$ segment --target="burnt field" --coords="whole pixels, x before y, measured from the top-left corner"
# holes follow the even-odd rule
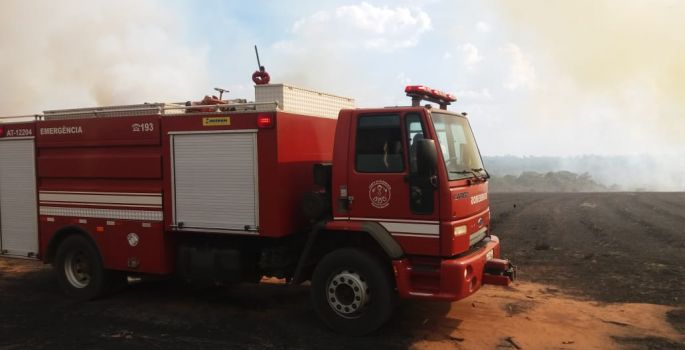
[[[681,260],[685,255],[685,193],[576,193],[571,194],[497,193],[491,195],[494,231],[502,238],[503,254],[519,266],[519,280],[509,288],[485,287],[476,295],[455,303],[403,302],[391,322],[381,331],[366,337],[348,338],[331,333],[318,321],[309,303],[307,286],[287,287],[279,284],[245,285],[199,289],[183,288],[168,282],[142,283],[104,299],[86,303],[73,302],[62,295],[50,267],[34,261],[0,258],[0,349],[120,349],[165,349],[212,348],[250,349],[319,348],[348,349],[360,348],[477,349],[594,349],[619,348],[642,349],[685,349],[685,268]]]
[[[515,194],[492,194],[493,228],[502,238],[504,255],[516,262],[521,268],[521,278],[531,281],[556,284],[568,292],[588,296],[604,302],[637,302],[684,306],[685,302],[685,265],[681,262],[685,255],[685,193],[647,193]]]

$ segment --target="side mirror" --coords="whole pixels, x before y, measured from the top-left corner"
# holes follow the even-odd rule
[[[416,141],[416,145],[417,167],[418,173],[425,176],[430,176],[436,173],[437,167],[437,154],[435,141],[431,139],[422,139]]]

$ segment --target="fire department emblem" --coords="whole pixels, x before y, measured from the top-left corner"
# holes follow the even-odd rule
[[[391,197],[391,186],[386,182],[382,180],[374,180],[369,186],[369,196],[372,206],[380,209],[389,206]]]
[[[130,246],[133,247],[137,246],[139,242],[139,236],[135,233],[129,233],[127,236],[127,240]]]

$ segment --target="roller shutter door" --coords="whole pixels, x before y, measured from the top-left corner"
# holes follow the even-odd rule
[[[34,139],[25,139],[19,140],[5,139],[0,142],[0,250],[3,255],[30,257],[35,257],[38,251],[37,215],[34,144]]]
[[[176,134],[172,136],[174,189],[174,220],[176,225],[188,230],[215,231],[232,231],[253,232],[257,230],[258,221],[256,141],[256,132],[232,132],[225,133]]]

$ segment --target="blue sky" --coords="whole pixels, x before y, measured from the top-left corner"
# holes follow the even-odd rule
[[[483,155],[683,154],[685,149],[685,78],[685,40],[682,36],[685,3],[674,1],[619,0],[558,2],[536,0],[502,1],[262,1],[257,2],[172,0],[168,1],[23,1],[11,0],[0,3],[0,68],[7,74],[0,84],[0,115],[29,114],[55,108],[199,99],[216,86],[230,88],[232,98],[254,98],[250,77],[256,66],[252,45],[259,45],[261,59],[275,82],[283,82],[355,98],[361,107],[408,104],[402,90],[406,84],[423,84],[456,94],[460,100],[451,109],[468,112]],[[27,25],[26,18],[41,26]]]

